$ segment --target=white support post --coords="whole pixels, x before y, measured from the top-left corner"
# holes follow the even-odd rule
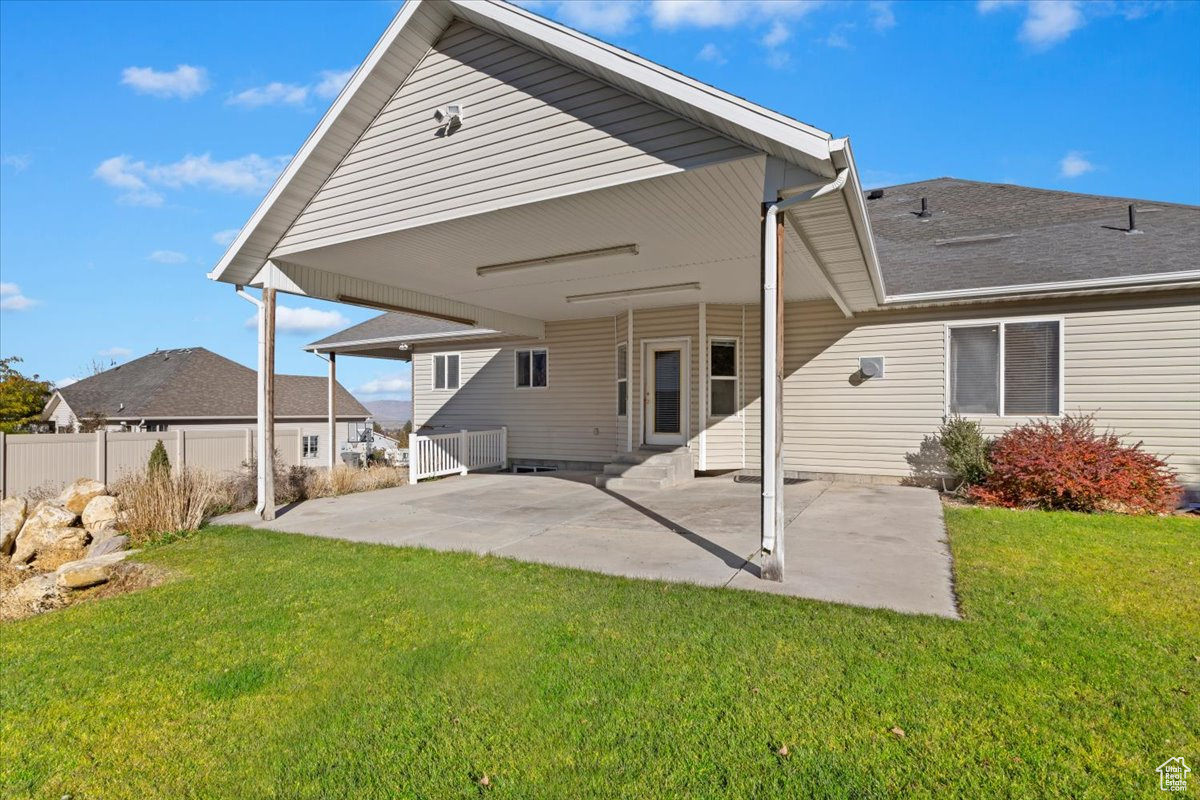
[[[336,415],[336,354],[331,351],[328,356],[328,444],[327,465],[330,472],[334,471],[337,456]]]
[[[104,428],[96,431],[96,454],[95,452],[96,465],[95,472],[96,476],[96,480],[107,485],[107,441],[106,443],[107,432]]]
[[[468,453],[469,444],[468,429],[462,429],[459,436],[458,459],[459,459],[460,475],[464,476],[468,474],[469,468],[469,451]]]
[[[782,583],[784,576],[783,532],[784,526],[782,448],[783,307],[783,218],[776,208],[764,203],[762,234],[762,402],[761,457],[762,493],[761,524],[763,558],[761,568],[761,578]]]
[[[699,468],[702,472],[707,470],[707,428],[709,393],[710,349],[707,339],[706,315],[706,302],[700,302],[698,306],[698,360],[700,365],[698,387],[699,391],[698,404],[699,428],[698,437],[699,459],[698,457]]]
[[[260,315],[261,332],[258,389],[260,409],[258,423],[258,450],[259,492],[258,509],[262,520],[273,520],[275,516],[274,479],[275,438],[274,421],[274,363],[276,290],[268,286],[263,288]]]

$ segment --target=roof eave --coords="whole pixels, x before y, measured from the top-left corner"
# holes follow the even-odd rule
[[[887,308],[923,305],[948,304],[994,300],[1011,300],[1071,294],[1105,293],[1123,289],[1157,289],[1190,288],[1200,286],[1200,269],[1177,272],[1135,276],[1124,276],[1031,284],[898,294],[885,297],[882,305]]]

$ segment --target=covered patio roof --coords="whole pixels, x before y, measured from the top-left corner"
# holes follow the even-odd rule
[[[755,302],[759,296],[761,204],[827,183],[845,170],[838,190],[786,211],[785,299],[833,298],[847,314],[876,307],[883,294],[864,205],[848,142],[703,84],[504,2],[409,0],[209,277],[238,285],[269,285],[289,293],[446,318],[509,334],[541,336],[543,321],[607,315],[631,308],[686,302]],[[430,118],[430,142],[419,142],[419,164],[359,168],[372,156],[362,139],[372,125],[419,106],[422,117],[449,100],[484,109],[497,82],[518,85],[532,116],[547,109],[579,116],[561,143],[512,142],[533,152],[495,175],[538,167],[540,157],[558,159],[587,180],[533,180],[500,190],[496,179],[476,169],[445,185],[420,183],[414,173],[429,173],[428,160],[452,159],[489,120],[468,116],[460,132],[438,138]],[[643,105],[636,114],[658,120],[650,130],[679,130],[691,144],[640,138],[606,113],[587,117],[556,94],[525,85],[499,67],[524,57],[531,51]],[[572,163],[568,143],[594,135],[610,138],[620,150],[618,170]],[[444,90],[447,63],[468,63],[474,83]],[[487,62],[470,48],[480,48],[481,30],[509,48]],[[553,259],[545,268],[488,273],[489,265]],[[624,252],[573,261],[568,256],[630,245]],[[364,182],[373,187],[358,200]],[[611,299],[588,297],[617,292]]]

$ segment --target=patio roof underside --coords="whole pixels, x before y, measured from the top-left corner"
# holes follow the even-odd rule
[[[758,303],[761,289],[761,213],[766,157],[760,155],[583,193],[351,240],[313,249],[277,251],[270,258],[284,278],[277,287],[331,300],[351,298],[467,320],[474,326],[521,335],[536,334],[539,322],[613,315],[628,309],[698,303]],[[839,190],[787,211],[784,293],[786,300],[826,298],[837,292],[852,311],[874,307],[875,298],[859,236],[845,194]],[[627,245],[636,244],[639,252],[558,263],[480,276],[477,267]],[[699,284],[699,290],[628,296],[605,301],[567,302],[569,296],[628,291],[679,284]]]

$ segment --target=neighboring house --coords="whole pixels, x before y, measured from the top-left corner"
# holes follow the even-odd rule
[[[1138,233],[1127,230],[1130,201],[946,179],[864,193],[849,142],[726,93],[505,2],[407,2],[211,274],[216,281],[396,311],[309,346],[315,352],[413,360],[414,425],[427,431],[507,427],[510,460],[598,466],[645,445],[686,448],[694,470],[764,470],[763,550],[771,553],[783,518],[780,471],[895,480],[909,473],[907,459],[950,413],[980,418],[993,435],[1015,422],[1083,411],[1170,459],[1194,491],[1200,484],[1200,209],[1164,203],[1136,201]],[[837,75],[817,70],[795,82],[796,92],[837,90]]]
[[[43,413],[43,420],[51,422],[59,433],[77,430],[80,420],[102,419],[107,431],[254,430],[256,418],[255,371],[203,348],[183,348],[155,352],[55,390]],[[276,429],[299,431],[300,463],[325,464],[329,443],[327,416],[327,383],[324,377],[276,375],[277,408]],[[346,448],[347,442],[371,415],[346,389],[337,384],[338,434],[337,453]]]

